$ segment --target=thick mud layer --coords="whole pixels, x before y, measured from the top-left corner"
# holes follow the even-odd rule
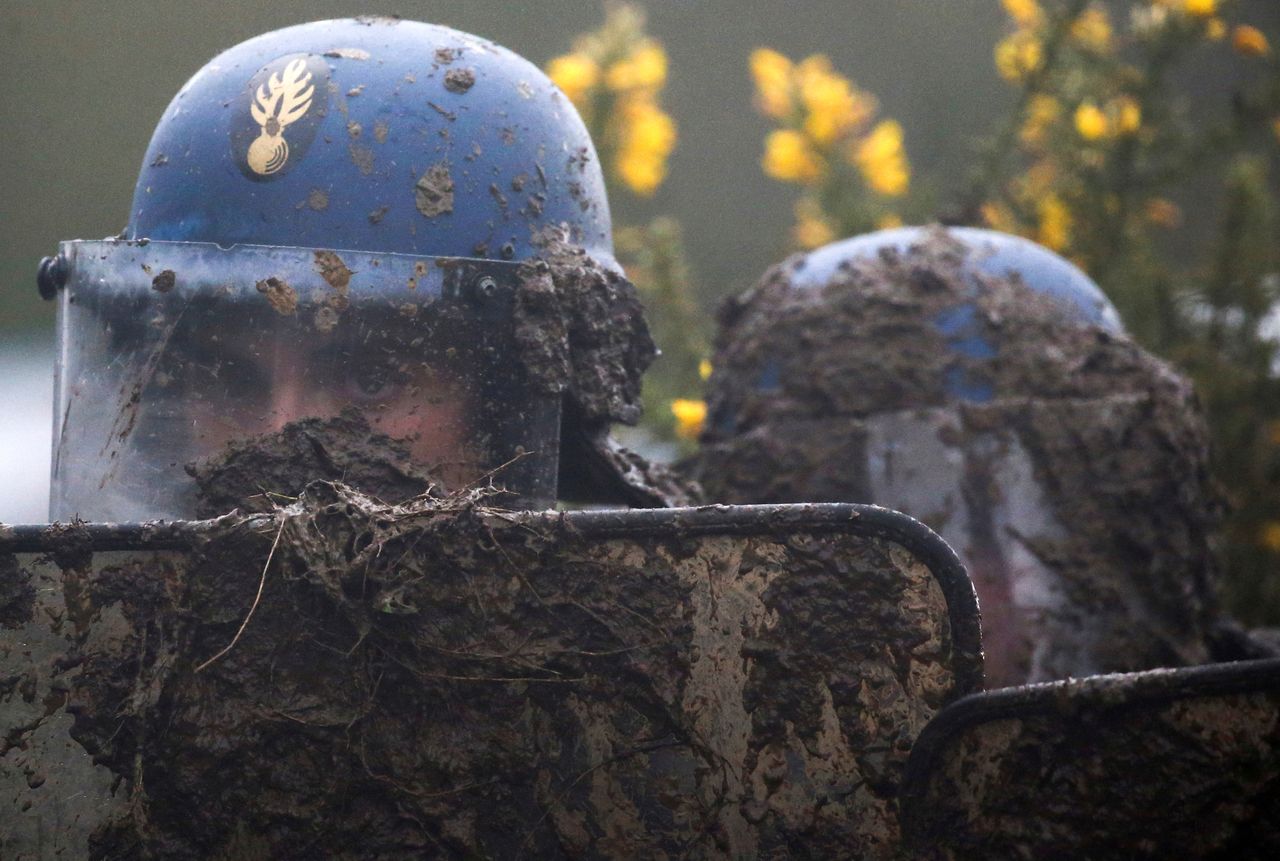
[[[1059,305],[1012,277],[993,277],[969,263],[967,247],[939,229],[905,253],[883,252],[878,259],[848,259],[824,285],[797,287],[805,258],[796,257],[770,271],[758,286],[724,308],[699,473],[710,500],[741,503],[817,501],[875,502],[917,516],[941,533],[966,561],[982,604],[989,681],[997,685],[1206,661],[1214,614],[1214,560],[1209,543],[1221,506],[1207,469],[1207,432],[1190,383],[1123,335],[1070,320]]]
[[[76,740],[116,776],[119,805],[95,830],[90,855],[97,858],[778,858],[802,846],[810,857],[891,858],[898,848],[897,788],[912,741],[937,711],[959,693],[947,603],[933,574],[913,553],[885,538],[843,532],[730,535],[686,533],[679,525],[617,539],[586,539],[563,518],[512,514],[491,508],[479,492],[386,507],[339,484],[315,483],[293,505],[265,516],[223,519],[185,566],[170,558],[133,558],[68,574],[77,607],[68,701]]]
[[[1080,680],[1003,691],[971,698],[939,716],[913,753],[906,791],[906,840],[914,858],[942,861],[1001,858],[1186,859],[1271,859],[1280,853],[1280,670],[1276,662],[1258,662],[1249,667],[1222,665],[1190,671],[1204,674],[1197,680],[1169,671]],[[1230,693],[1221,691],[1220,680],[1229,674],[1237,677]]]
[[[592,428],[616,421],[634,425],[641,413],[640,391],[642,375],[657,355],[635,286],[615,269],[600,264],[579,247],[570,244],[561,231],[545,231],[539,238],[541,257],[523,266],[516,301],[516,339],[524,365],[534,382],[550,392],[563,392],[576,416]]]
[[[307,485],[316,480],[345,481],[372,497],[396,504],[428,492],[440,496],[445,489],[442,479],[414,461],[406,445],[374,431],[358,411],[351,409],[332,419],[309,418],[289,423],[282,431],[229,444],[221,453],[192,464],[187,468],[198,484],[197,517],[216,517],[238,508],[245,513],[271,511],[297,497]]]

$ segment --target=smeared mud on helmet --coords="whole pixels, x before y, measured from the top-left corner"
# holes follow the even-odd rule
[[[985,230],[908,228],[854,238],[784,262],[723,310],[699,471],[711,500],[729,502],[870,501],[917,516],[940,533],[966,561],[981,601],[989,680],[998,684],[1203,662],[1213,611],[1213,558],[1208,544],[1220,505],[1207,470],[1207,432],[1189,382],[1130,341],[1100,290],[1072,264],[1028,241]]]
[[[235,455],[237,475],[259,475],[263,504],[297,490],[239,444],[267,437],[312,478],[347,479],[390,499],[492,480],[508,492],[502,504],[539,508],[557,499],[562,403],[600,420],[634,421],[640,376],[654,354],[634,290],[615,263],[604,181],[587,132],[571,104],[534,65],[489,41],[438,26],[381,17],[302,24],[251,39],[214,58],[182,88],[161,118],[145,156],[126,230],[116,240],[67,242],[41,265],[41,292],[60,301],[52,517],[121,521],[211,514],[196,499],[222,457]],[[545,257],[546,235],[575,250],[598,277],[556,282],[544,305],[582,307],[607,319],[633,347],[599,355],[601,379],[618,390],[601,412],[579,376],[549,381],[528,335],[529,266]],[[582,366],[581,314],[563,311],[574,325],[542,339]]]

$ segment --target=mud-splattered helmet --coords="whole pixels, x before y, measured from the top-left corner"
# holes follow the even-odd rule
[[[1202,661],[1212,593],[1209,537],[1218,505],[1207,472],[1207,434],[1189,383],[1127,338],[1112,305],[1078,267],[1027,240],[986,230],[908,228],[866,235],[794,257],[769,271],[758,286],[724,308],[709,396],[709,422],[699,469],[710,500],[741,503],[824,501],[872,502],[913,514],[939,531],[966,561],[982,604],[989,679],[996,684]]]
[[[361,18],[298,25],[249,40],[212,59],[180,90],[165,112],[147,149],[124,234],[112,240],[67,242],[40,266],[41,291],[60,298],[53,517],[118,520],[192,516],[200,461],[240,439],[285,428],[297,420],[347,417],[357,439],[332,440],[329,428],[301,427],[287,442],[323,464],[343,455],[338,473],[372,459],[409,481],[384,488],[390,496],[426,477],[456,488],[501,467],[498,482],[518,495],[506,504],[542,505],[555,499],[562,397],[572,386],[574,302],[603,311],[625,348],[610,355],[632,362],[621,370],[602,360],[614,385],[577,411],[602,422],[635,419],[639,375],[654,353],[633,292],[614,261],[608,207],[601,173],[589,135],[568,99],[533,65],[497,44],[443,27],[388,18]],[[548,277],[548,256],[589,277],[578,279],[577,294]],[[277,491],[263,475],[261,492]]]

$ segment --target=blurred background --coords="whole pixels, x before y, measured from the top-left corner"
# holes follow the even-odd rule
[[[290,3],[7,0],[0,18],[0,53],[9,85],[0,93],[0,292],[0,523],[45,520],[52,398],[53,307],[36,296],[34,268],[62,239],[114,236],[123,227],[140,162],[156,120],[184,81],[219,51],[261,32],[308,20],[379,12],[441,23],[493,39],[549,70],[580,105],[596,104],[590,123],[606,160],[626,156],[629,128],[611,126],[632,91],[612,84],[608,72],[623,60],[649,107],[668,118],[643,127],[650,158],[612,172],[610,190],[621,253],[648,294],[664,356],[647,393],[650,432],[676,453],[696,434],[714,307],[791,251],[878,226],[935,219],[984,224],[1031,235],[1081,262],[1113,295],[1138,339],[1195,376],[1216,417],[1227,495],[1253,513],[1228,535],[1251,578],[1280,565],[1280,501],[1256,502],[1280,485],[1280,428],[1274,343],[1280,336],[1273,255],[1223,244],[1232,219],[1257,227],[1250,241],[1274,249],[1275,160],[1280,146],[1280,93],[1273,46],[1280,46],[1280,4],[1272,0],[809,0],[802,4],[745,0],[653,0],[633,6],[640,16],[582,0]],[[1130,162],[1167,168],[1160,189],[1139,189],[1144,216],[1120,262],[1091,240],[1116,235],[1112,198],[1126,199],[1104,181],[1126,151]],[[829,108],[776,103],[778,81],[809,81],[830,98]],[[1159,89],[1134,84],[1128,64],[1161,80]],[[1223,352],[1245,338],[1252,350],[1244,358]],[[1061,36],[1073,50],[1065,61],[1055,47]],[[1231,268],[1241,255],[1254,262],[1248,272]],[[1260,599],[1246,590],[1236,600],[1244,607]],[[841,168],[833,155],[838,145],[849,157]]]

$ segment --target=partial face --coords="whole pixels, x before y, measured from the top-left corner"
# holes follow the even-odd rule
[[[477,477],[479,458],[468,442],[475,436],[468,428],[475,396],[448,368],[445,355],[429,361],[405,341],[395,342],[382,333],[356,326],[354,330],[295,337],[274,332],[191,332],[157,374],[170,374],[173,380],[156,379],[158,385],[173,385],[178,407],[187,423],[195,458],[216,455],[227,443],[279,431],[292,422],[309,418],[330,419],[351,408],[358,409],[373,430],[405,444],[416,465],[438,476],[448,486],[457,487]]]

